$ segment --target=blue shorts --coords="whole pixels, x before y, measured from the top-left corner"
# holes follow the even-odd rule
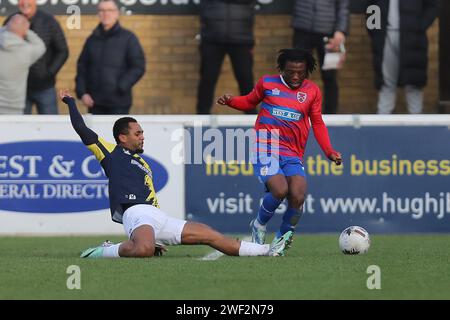
[[[253,166],[255,174],[258,178],[260,182],[265,184],[272,176],[279,174],[286,176],[293,176],[297,175],[306,177],[304,165],[299,157],[293,157],[289,156],[260,154],[257,159],[253,162]]]

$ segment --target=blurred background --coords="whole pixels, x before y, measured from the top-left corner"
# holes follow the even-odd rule
[[[145,6],[135,1],[123,1],[119,3],[122,14],[120,18],[122,26],[131,30],[138,36],[145,53],[147,70],[144,76],[133,89],[133,104],[130,114],[196,114],[196,96],[199,77],[199,33],[200,27],[197,1],[186,1],[182,4],[173,4],[177,1],[167,1],[164,5],[159,1]],[[377,93],[373,84],[372,55],[370,41],[366,28],[366,20],[365,9],[358,0],[351,0],[350,31],[346,40],[347,58],[343,69],[338,72],[339,93],[340,104],[338,113],[345,114],[357,113],[366,114],[376,113]],[[282,0],[258,1],[254,31],[255,35],[254,58],[254,75],[255,81],[264,74],[276,73],[275,65],[276,53],[279,49],[292,46],[293,29],[291,25],[293,1]],[[429,42],[428,84],[424,89],[424,113],[448,113],[444,102],[450,100],[449,77],[450,55],[449,44],[442,41],[450,35],[448,0],[441,2],[440,18],[436,19],[427,33]],[[73,92],[75,87],[76,63],[84,43],[98,23],[96,12],[96,5],[79,3],[81,29],[68,29],[70,15],[65,14],[69,6],[59,3],[54,5],[47,1],[38,1],[39,9],[55,14],[64,32],[69,48],[69,57],[57,77],[56,88],[68,88]],[[216,97],[225,93],[238,94],[238,88],[227,56],[215,92]],[[17,8],[11,1],[7,0],[0,3],[0,23]],[[395,113],[407,113],[404,95],[399,89]],[[210,112],[215,114],[240,114],[239,111],[214,105]],[[320,74],[317,70],[311,78],[322,86]],[[59,114],[67,113],[66,107],[59,105]]]

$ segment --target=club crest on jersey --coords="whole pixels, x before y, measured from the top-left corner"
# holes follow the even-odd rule
[[[280,90],[278,88],[274,88],[273,90],[272,88],[272,95],[275,96],[279,96],[280,94]]]
[[[262,176],[266,176],[268,173],[268,166],[265,166],[261,168],[260,171],[260,175]]]
[[[300,103],[304,103],[305,102],[307,98],[307,94],[303,92],[297,92],[297,98]]]

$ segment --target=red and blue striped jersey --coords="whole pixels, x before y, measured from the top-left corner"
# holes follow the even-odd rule
[[[292,90],[285,82],[281,75],[266,75],[259,80],[251,93],[245,96],[233,97],[228,105],[239,110],[251,110],[261,103],[261,108],[255,123],[257,151],[283,155],[303,158],[309,133],[310,125],[312,125],[316,140],[328,158],[334,151],[331,145],[327,129],[323,121],[321,111],[322,100],[320,89],[315,83],[305,78],[300,88]]]

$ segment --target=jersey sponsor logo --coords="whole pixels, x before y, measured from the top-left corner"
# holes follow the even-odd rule
[[[307,93],[301,92],[297,92],[297,99],[300,103],[304,103],[307,99]]]
[[[0,144],[0,210],[33,213],[73,213],[105,209],[109,208],[108,185],[108,180],[96,158],[80,141],[28,141]],[[153,181],[156,192],[160,190],[168,183],[168,172],[161,163],[145,155],[140,155],[151,167],[155,177]]]
[[[273,90],[272,88],[272,95],[275,96],[279,96],[280,94],[280,90],[278,88],[274,88]]]
[[[276,117],[285,118],[283,119],[293,120],[297,121],[302,118],[302,114],[297,112],[289,111],[281,109],[276,108],[272,108],[272,115]]]
[[[152,178],[152,172],[146,168],[138,161],[134,159],[131,159],[131,164],[138,166],[139,168]]]

